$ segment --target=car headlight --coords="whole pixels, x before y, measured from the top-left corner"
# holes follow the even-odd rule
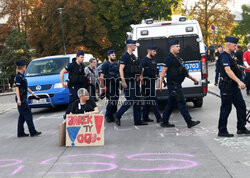
[[[62,83],[56,83],[54,86],[54,88],[63,88],[63,87]]]

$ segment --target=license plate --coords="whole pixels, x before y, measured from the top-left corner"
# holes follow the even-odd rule
[[[193,62],[189,63],[184,63],[184,66],[188,69],[186,70],[194,72],[198,72],[202,69],[201,68],[200,62]]]
[[[44,99],[35,100],[34,99],[32,103],[35,104],[46,104],[47,102],[46,98],[42,98]]]

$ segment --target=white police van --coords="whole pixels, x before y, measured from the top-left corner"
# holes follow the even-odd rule
[[[205,53],[205,46],[202,35],[199,23],[195,20],[187,20],[185,16],[176,15],[172,16],[172,21],[155,21],[152,19],[143,20],[141,24],[131,25],[131,32],[127,32],[128,39],[137,40],[137,45],[138,47],[134,53],[139,59],[144,58],[147,53],[146,48],[148,44],[152,44],[158,47],[156,59],[160,72],[164,64],[164,59],[169,53],[169,48],[168,41],[175,39],[180,41],[181,50],[179,56],[184,60],[184,66],[188,69],[189,73],[199,81],[199,85],[194,85],[193,81],[187,78],[184,81],[182,85],[183,87],[184,95],[187,101],[193,102],[195,107],[201,107],[203,103],[203,97],[207,95],[207,80],[208,74],[207,65],[207,61]],[[156,95],[159,100],[166,100],[168,97],[167,87],[165,84],[161,93],[158,89]]]

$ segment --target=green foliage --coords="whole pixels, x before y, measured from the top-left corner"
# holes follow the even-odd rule
[[[108,38],[112,44],[111,48],[115,49],[119,57],[124,51],[126,36],[126,32],[130,31],[130,25],[133,24],[140,23],[142,19],[152,18],[156,19],[160,18],[161,19],[169,19],[171,15],[171,8],[177,6],[180,0],[125,0],[91,0],[95,5],[95,10],[100,20],[108,30]]]
[[[249,42],[250,42],[250,5],[243,5],[242,8],[242,21],[241,21],[235,26],[233,30],[233,34],[239,37],[240,38],[240,42],[241,44],[245,44]]]
[[[9,26],[14,27],[25,33],[32,47],[36,49],[36,56],[43,56],[63,54],[64,53],[63,48],[60,18],[57,8],[64,8],[63,13],[63,18],[67,53],[74,53],[79,49],[85,50],[86,52],[91,53],[97,57],[106,57],[107,50],[112,48],[117,51],[119,57],[124,51],[126,36],[126,32],[130,31],[130,24],[140,23],[142,19],[150,18],[159,19],[169,19],[171,14],[171,9],[178,6],[178,4],[183,0],[79,0],[75,1],[69,0],[20,0],[16,1],[0,0],[0,7],[3,9],[0,17],[7,15],[10,17],[8,22]]]
[[[30,47],[28,42],[26,38],[24,33],[20,32],[17,30],[13,30],[6,38],[5,45],[6,45],[2,52],[0,59],[0,69],[2,77],[9,78],[10,82],[11,80],[12,82],[15,75],[16,67],[16,61],[19,59],[26,59],[28,63],[29,62],[34,54],[31,52],[30,51]]]

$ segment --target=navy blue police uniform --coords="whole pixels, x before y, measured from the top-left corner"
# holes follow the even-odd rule
[[[127,52],[125,52],[122,57],[120,61],[120,64],[124,64],[125,66],[124,71],[124,75],[126,83],[128,87],[124,88],[124,92],[126,100],[122,105],[120,109],[114,114],[115,121],[118,126],[120,125],[120,120],[123,114],[132,106],[133,106],[133,110],[134,122],[135,125],[141,125],[142,122],[141,117],[141,110],[140,99],[141,95],[140,90],[140,82],[136,81],[136,76],[140,74],[140,65],[134,54],[131,54],[131,55]],[[127,44],[134,44],[137,42],[132,40],[127,40]]]
[[[239,88],[237,83],[230,78],[227,74],[225,70],[225,67],[230,67],[230,68],[239,79],[240,79],[241,75],[241,72],[237,67],[236,61],[231,57],[231,55],[224,51],[220,56],[220,76],[221,78],[219,84],[221,99],[221,103],[219,121],[218,129],[219,131],[218,136],[224,136],[229,137],[233,136],[233,134],[229,134],[227,129],[227,125],[228,117],[230,113],[232,108],[232,103],[235,107],[237,112],[237,133],[239,134],[244,133],[248,131],[245,126],[246,124],[246,105],[241,92]],[[226,42],[237,43],[239,39],[232,37],[226,37]]]
[[[28,86],[27,81],[23,73],[18,72],[16,75],[15,80],[15,84],[19,89],[21,103],[20,107],[18,104],[19,119],[18,117],[18,127],[17,136],[20,137],[24,136],[28,136],[24,131],[24,122],[26,122],[27,123],[30,135],[33,136],[37,133],[38,133],[35,128],[33,121],[33,117],[27,99]],[[26,65],[26,61],[24,60],[18,60],[16,64],[18,65],[16,66],[22,66]],[[17,102],[17,95],[15,98]]]
[[[169,93],[168,103],[164,110],[162,118],[163,123],[160,125],[163,127],[174,127],[174,125],[170,124],[169,125],[169,120],[170,116],[176,105],[176,103],[183,117],[186,122],[188,127],[190,128],[200,123],[200,121],[192,121],[192,118],[186,106],[185,96],[184,98],[183,90],[181,85],[185,78],[189,76],[188,72],[183,66],[181,62],[181,59],[175,56],[171,53],[169,53],[169,54],[165,59],[165,65],[168,69],[166,75],[167,79],[168,95]],[[169,46],[179,44],[179,40],[174,40],[169,42]]]
[[[101,72],[101,74],[104,74],[105,84],[107,91],[108,92],[106,92],[108,96],[107,98],[109,99],[106,109],[105,117],[107,122],[113,122],[114,120],[113,114],[116,113],[117,109],[117,106],[119,98],[119,67],[117,62],[110,63],[112,62],[108,61],[102,65]],[[114,51],[112,52],[111,50],[107,53],[110,54],[114,53]]]
[[[68,79],[69,97],[69,104],[67,109],[66,114],[69,114],[71,109],[71,106],[74,101],[78,99],[77,92],[80,88],[84,88],[88,89],[88,81],[85,75],[85,71],[84,68],[85,68],[84,64],[82,64],[78,65],[76,61],[74,59],[71,64],[70,62],[65,68],[68,71],[69,75]],[[77,54],[77,56],[84,55],[84,52],[82,51],[78,51]]]
[[[143,76],[144,83],[142,86],[142,95],[144,96],[143,113],[143,120],[146,121],[151,121],[153,120],[149,119],[149,114],[151,106],[153,107],[154,113],[158,123],[159,122],[161,121],[161,116],[157,103],[156,93],[155,86],[155,82],[159,73],[159,71],[157,67],[156,59],[155,58],[151,58],[151,59],[146,56],[144,59],[142,59],[140,67],[144,69]],[[151,50],[155,50],[157,49],[155,46],[151,45],[150,44],[147,48]]]

